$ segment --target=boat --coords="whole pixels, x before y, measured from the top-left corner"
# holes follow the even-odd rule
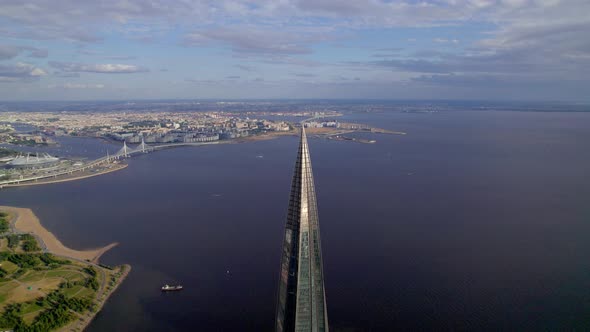
[[[161,290],[165,292],[166,291],[179,291],[183,289],[183,286],[181,285],[172,285],[172,286],[165,284],[167,285],[162,286],[161,289]]]

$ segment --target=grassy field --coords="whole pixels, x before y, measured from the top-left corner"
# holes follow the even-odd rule
[[[20,233],[15,231],[13,223],[21,216],[19,210],[0,210],[0,331],[28,332],[51,331],[82,331],[92,320],[111,294],[126,277],[132,267],[125,265],[113,268],[103,265],[98,265],[76,255],[77,251],[66,248],[60,254],[68,257],[56,256],[46,252],[48,247],[46,241],[41,248],[37,240],[38,233]]]
[[[57,257],[50,254],[41,252],[34,237],[26,234],[22,235],[11,234],[5,233],[0,240],[0,330],[11,329],[16,332],[23,331],[47,331],[56,330],[72,324],[79,317],[94,311],[97,304],[97,299],[102,293],[111,288],[112,282],[116,277],[117,271]],[[0,214],[1,219],[7,220],[7,215]]]
[[[44,309],[48,308],[48,305],[42,306],[38,305],[35,300],[57,290],[68,298],[77,297],[84,297],[93,301],[96,295],[96,291],[83,286],[86,279],[93,277],[83,271],[82,267],[74,265],[63,265],[58,268],[51,270],[28,270],[20,277],[0,283],[0,311],[7,305],[15,303],[22,303],[24,304],[20,312],[27,323],[32,322],[37,315]]]
[[[6,271],[10,274],[11,274],[17,271],[19,268],[17,265],[9,261],[5,260],[5,261],[0,262],[0,267]]]

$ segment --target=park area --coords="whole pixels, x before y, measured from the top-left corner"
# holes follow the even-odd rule
[[[123,272],[123,268],[112,269],[87,262],[58,257],[42,251],[33,235],[27,234],[9,233],[9,227],[3,227],[4,233],[0,239],[0,330],[29,331],[82,330],[100,308],[110,293],[116,286]],[[8,223],[9,215],[0,211],[0,228]]]

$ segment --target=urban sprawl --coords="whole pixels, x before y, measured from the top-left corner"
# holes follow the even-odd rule
[[[272,132],[288,132],[293,128],[289,122],[281,120],[268,120],[250,115],[246,117],[224,112],[185,112],[181,113],[159,112],[122,112],[94,113],[82,112],[78,113],[66,112],[61,113],[27,112],[25,113],[3,113],[0,117],[0,122],[5,123],[0,126],[0,143],[27,144],[50,144],[54,142],[51,136],[74,136],[99,137],[139,144],[143,140],[148,143],[206,142],[244,137]],[[331,111],[329,112],[273,113],[273,117],[279,118],[283,116],[307,118],[322,118],[337,117],[339,113]],[[37,130],[27,133],[16,133],[10,123],[19,123],[34,126]],[[324,126],[335,127],[339,124],[334,120],[329,121],[310,121],[309,126]]]

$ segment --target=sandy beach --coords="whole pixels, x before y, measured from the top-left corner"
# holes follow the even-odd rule
[[[117,243],[113,243],[101,248],[89,250],[74,250],[63,245],[53,234],[43,227],[39,220],[32,210],[27,208],[10,207],[6,206],[0,206],[0,211],[4,211],[10,214],[11,218],[11,226],[18,232],[27,233],[31,233],[37,237],[40,246],[47,251],[53,254],[70,258],[97,263],[101,255],[110,249],[117,245]]]

